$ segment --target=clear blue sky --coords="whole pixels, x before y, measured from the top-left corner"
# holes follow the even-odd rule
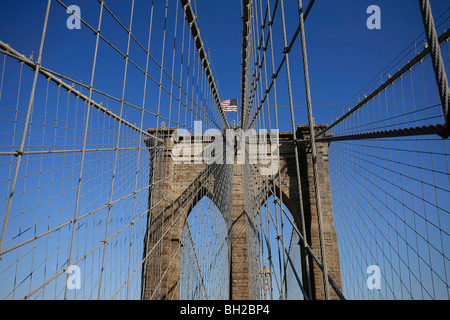
[[[319,0],[315,3],[306,23],[306,35],[313,104],[335,104],[346,103],[372,79],[424,31],[418,1],[407,0],[385,1],[348,1]],[[240,49],[241,43],[240,0],[220,1],[197,0],[201,22],[205,27],[201,31],[210,47],[215,70],[218,75],[222,96],[240,96]],[[369,16],[366,12],[367,7],[374,4],[381,8],[381,30],[368,30],[365,22]],[[298,1],[286,0],[285,4],[287,15],[289,40],[297,27],[298,20],[296,7]],[[316,107],[314,110],[317,122],[329,122],[330,113],[334,113],[338,106],[331,107]],[[450,7],[448,1],[431,1],[435,19]],[[303,94],[304,89],[302,81],[298,81],[296,91],[301,91],[301,95],[293,103],[303,105],[307,102]],[[303,76],[301,65],[297,63],[291,72],[299,77]],[[299,40],[292,58],[298,62],[299,57]],[[280,77],[279,83],[285,85],[285,79]],[[297,122],[307,123],[299,118]],[[282,50],[279,42],[277,50]],[[424,47],[420,44],[418,52]],[[309,1],[303,1],[305,7]],[[448,28],[448,22],[443,25]]]
[[[423,27],[418,2],[409,0],[387,1],[343,1],[321,0],[316,2],[307,20],[306,29],[312,96],[312,102],[317,105],[346,103],[371,80],[414,40],[423,32]],[[240,97],[240,63],[241,33],[240,0],[222,1],[197,0],[200,30],[203,40],[209,46],[215,74],[220,87],[220,94],[223,99]],[[89,37],[91,41],[84,41],[91,32],[84,25],[81,30],[68,30],[65,26],[67,15],[61,5],[53,2],[49,27],[44,51],[53,60],[43,59],[50,67],[65,74],[69,74],[85,83],[89,82],[94,37]],[[31,44],[37,56],[46,1],[14,0],[16,1],[2,1],[0,5],[0,21],[11,27]],[[147,24],[150,1],[137,0],[135,17],[133,30],[137,38],[146,44]],[[96,28],[98,13],[98,5],[89,1],[74,0],[69,3],[79,5],[82,10],[82,17]],[[366,21],[369,16],[366,12],[367,6],[377,4],[381,9],[381,30],[370,30],[366,28]],[[293,90],[299,93],[294,102],[295,106],[305,104],[301,65],[297,63],[292,70],[295,85]],[[130,7],[128,2],[115,0],[107,2],[116,15],[128,26]],[[289,39],[296,29],[298,21],[296,7],[296,1],[288,0],[285,4],[287,15]],[[340,106],[315,107],[316,122],[329,122],[329,116],[337,110]],[[431,3],[435,19],[448,8],[448,1],[432,0]],[[106,26],[104,35],[122,34],[122,45],[121,49],[125,50],[126,38],[117,26],[108,30]],[[1,38],[25,52],[31,51],[3,32]],[[292,55],[292,60],[299,59],[299,41],[297,41],[297,49]],[[96,77],[97,88],[103,89],[103,79]],[[155,20],[164,18],[161,8],[155,14]],[[108,62],[108,68],[123,60],[111,59]],[[104,25],[114,26],[110,18],[104,20]],[[281,97],[279,105],[287,104],[287,100]],[[107,53],[102,53],[101,60],[109,59]],[[10,31],[1,23],[2,31]],[[116,85],[120,92],[121,80]],[[298,123],[307,121],[299,118]],[[286,80],[280,78],[281,84]],[[136,100],[129,96],[130,101]],[[142,59],[137,62],[146,62]]]

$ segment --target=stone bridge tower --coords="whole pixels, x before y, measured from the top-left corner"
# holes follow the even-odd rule
[[[190,212],[203,195],[207,195],[228,219],[230,287],[230,300],[256,299],[252,295],[251,256],[248,251],[248,235],[252,219],[245,208],[244,195],[250,193],[244,189],[243,173],[245,164],[208,164],[203,161],[200,155],[211,141],[194,134],[182,137],[193,141],[201,141],[191,153],[187,155],[192,161],[174,161],[173,153],[175,144],[172,138],[175,129],[160,128],[147,130],[151,135],[158,138],[145,140],[150,152],[151,168],[147,228],[144,244],[144,255],[145,261],[143,265],[141,299],[179,299],[180,264],[183,227]],[[302,221],[300,217],[300,206],[302,201],[305,218],[307,242],[320,260],[319,239],[311,152],[307,144],[298,146],[302,193],[300,197],[297,175],[292,132],[279,132],[279,169],[280,174],[264,180],[272,180],[270,189],[281,195],[283,203],[289,210],[298,229],[302,230]],[[337,235],[334,228],[328,164],[328,142],[317,142],[318,163],[320,172],[319,184],[321,192],[322,217],[328,270],[329,274],[342,291]],[[309,258],[310,277],[302,272],[302,285],[310,283],[313,299],[325,299],[322,273],[318,266]],[[309,126],[298,126],[296,133],[297,139],[309,139]],[[263,177],[256,175],[255,180],[262,182],[251,184],[256,188],[263,183]],[[302,245],[302,270],[306,267],[305,251]],[[335,292],[330,288],[330,298],[337,299]],[[261,196],[259,202],[272,195],[268,193]],[[259,208],[263,204],[258,202]]]

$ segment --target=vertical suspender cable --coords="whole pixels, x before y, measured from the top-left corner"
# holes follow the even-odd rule
[[[294,140],[296,140],[295,121],[295,117],[293,108],[293,104],[291,82],[290,74],[289,53],[286,31],[284,9],[283,1],[281,0],[280,2],[282,22],[283,29],[284,47],[284,54],[286,66],[286,71],[289,99],[291,117],[291,121],[293,136]],[[306,241],[306,229],[304,213],[302,191],[300,170],[299,163],[298,147],[294,143],[294,149],[296,169],[298,190],[300,207],[300,212],[302,224],[302,230],[304,237],[303,246],[305,249],[309,247]],[[306,268],[305,273],[308,280],[307,285],[307,290],[309,299],[312,299],[311,280],[311,276],[309,268],[309,261],[308,256],[305,255],[305,262]]]
[[[32,106],[34,102],[35,91],[42,58],[43,47],[45,39],[49,15],[51,0],[48,0],[46,12],[42,34],[41,39],[39,52],[38,59],[35,70],[34,76],[28,107],[20,148],[17,152],[17,161],[13,180],[9,196],[2,230],[0,240],[0,253],[2,248],[4,239],[13,197],[14,196],[15,188],[17,181],[21,160],[23,155],[23,151],[24,147],[30,119]]]
[[[109,201],[107,205],[108,207],[105,235],[105,240],[101,242],[103,242],[103,252],[102,263],[100,271],[98,291],[98,299],[102,298],[101,297],[101,292],[103,281],[103,275],[105,267],[106,255],[107,248],[108,242],[109,229],[111,220],[112,203],[113,199],[116,176],[117,168],[118,156],[121,134],[122,124],[121,120],[118,125],[116,140],[116,145],[114,153],[114,159],[112,172],[110,192]],[[124,74],[123,79],[120,112],[119,118],[122,119],[123,115],[125,92],[126,85],[127,81],[127,75],[129,59],[129,55],[131,38],[131,30],[133,21],[134,5],[134,0],[133,0],[131,6],[130,21],[130,25],[128,31],[127,51],[125,59]],[[158,114],[159,116],[159,109]]]
[[[329,301],[328,271],[327,268],[325,247],[324,240],[322,220],[322,216],[319,181],[318,170],[316,147],[315,140],[314,121],[312,111],[309,76],[307,56],[305,32],[304,27],[304,21],[302,5],[302,1],[298,0],[298,4],[300,25],[302,53],[305,85],[307,102],[308,118],[311,140],[311,147],[313,167],[314,186],[315,188],[316,205],[318,221],[320,248],[322,258],[323,272],[323,278],[325,295],[325,299]]]

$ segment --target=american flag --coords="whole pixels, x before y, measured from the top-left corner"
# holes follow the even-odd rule
[[[223,109],[224,112],[236,112],[237,114],[237,99],[230,99],[222,102],[221,105]]]

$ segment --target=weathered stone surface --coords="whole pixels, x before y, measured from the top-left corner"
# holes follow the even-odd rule
[[[216,205],[223,214],[228,210],[231,217],[228,233],[231,238],[230,275],[230,300],[251,299],[251,281],[247,234],[248,230],[244,203],[245,195],[242,164],[225,165],[198,163],[182,163],[173,161],[171,153],[173,145],[169,140],[173,129],[148,129],[152,134],[164,138],[164,143],[153,140],[146,141],[150,151],[153,171],[150,176],[149,213],[147,221],[147,230],[144,242],[144,262],[142,277],[142,299],[179,299],[181,243],[183,227],[189,213],[203,195],[207,195]],[[280,137],[280,174],[265,179],[271,183],[271,187],[290,211],[299,230],[303,230],[301,215],[303,209],[307,242],[321,262],[316,202],[311,151],[307,145],[298,145],[298,152],[300,175],[300,187],[298,179],[296,159],[292,132],[281,132]],[[326,259],[329,273],[340,289],[342,287],[341,280],[339,255],[337,238],[333,222],[330,182],[328,167],[328,143],[317,143],[319,181]],[[303,249],[302,260],[302,270],[309,266],[310,276],[302,272],[303,285],[311,284],[313,299],[325,299],[322,272],[312,258],[307,259]],[[299,126],[296,135],[298,139],[309,138],[309,126]],[[253,188],[260,194],[265,180],[260,176],[254,176]],[[331,298],[336,300],[337,296],[330,288]],[[233,173],[231,177],[224,176],[225,171]],[[202,144],[199,150],[203,150],[207,144]],[[267,198],[270,194],[264,194],[261,199]],[[229,199],[224,199],[224,194],[229,194]],[[262,202],[254,205],[261,207]]]

